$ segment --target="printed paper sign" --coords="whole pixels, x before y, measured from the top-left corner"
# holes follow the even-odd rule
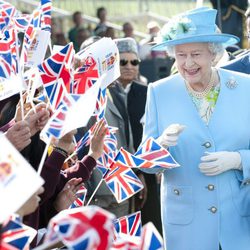
[[[1,150],[0,159],[0,198],[1,202],[0,223],[2,223],[9,216],[14,213],[34,194],[44,182],[43,180],[23,157],[8,140],[2,132],[0,135],[0,146]]]
[[[50,32],[43,30],[38,30],[34,31],[36,32],[35,36],[30,45],[27,54],[27,61],[26,66],[31,67],[36,66],[42,63],[44,59],[46,51],[48,47],[50,40]]]
[[[9,79],[3,78],[0,77],[0,101],[5,99],[16,94],[20,92],[20,89],[22,85],[22,80],[20,76],[18,75],[11,75],[11,76]],[[25,89],[24,87],[21,89]]]
[[[106,87],[117,79],[120,75],[119,56],[119,52],[117,47],[114,41],[110,38],[105,37],[92,44],[85,49],[79,52],[75,55],[75,57],[81,60],[85,60],[91,55],[98,64],[98,68],[99,76],[101,76],[105,73],[107,74],[106,75],[102,82],[101,88],[105,88]]]

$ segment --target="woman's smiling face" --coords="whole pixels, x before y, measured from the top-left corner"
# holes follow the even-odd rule
[[[190,43],[188,44],[176,45],[174,49],[175,56],[177,67],[179,72],[182,76],[191,86],[197,84],[201,84],[205,87],[209,82],[211,74],[211,69],[214,58],[215,60],[215,55],[211,53],[208,47],[208,43]]]

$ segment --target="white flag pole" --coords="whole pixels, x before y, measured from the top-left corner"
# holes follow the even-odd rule
[[[39,166],[37,171],[38,175],[40,175],[45,161],[47,155],[48,149],[50,145],[51,141],[51,139],[49,139],[46,144],[46,146],[43,153],[42,158],[41,158]]]
[[[202,7],[203,5],[203,0],[197,0],[196,3],[196,8]]]
[[[95,194],[99,188],[102,183],[104,179],[102,178],[98,184],[96,188],[89,199],[86,205],[87,207],[89,205],[93,198]]]

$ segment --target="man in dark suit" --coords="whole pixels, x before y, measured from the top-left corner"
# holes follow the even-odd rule
[[[240,72],[248,74],[250,74],[250,51],[249,49],[245,51],[236,58],[225,65],[222,68],[226,69]],[[246,25],[248,37],[249,40],[250,30],[250,9],[249,7],[245,14],[246,18]]]
[[[117,87],[126,96],[125,100],[132,133],[134,150],[135,149],[136,151],[141,142],[143,130],[143,125],[142,125],[145,108],[147,93],[147,86],[138,81],[139,69],[139,65],[140,61],[138,55],[137,45],[134,39],[130,38],[115,39],[120,55],[120,67],[121,75],[116,83]],[[134,197],[134,202],[132,202],[131,212],[141,210],[142,214],[142,223],[144,224],[149,221],[153,222],[160,233],[161,231],[160,208],[159,198],[157,192],[157,187],[156,176],[139,172],[136,173],[140,178],[144,177],[146,186],[145,188],[146,192],[140,193]]]

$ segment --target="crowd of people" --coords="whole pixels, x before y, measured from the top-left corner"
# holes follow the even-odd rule
[[[250,246],[250,139],[249,129],[250,115],[249,102],[250,98],[249,71],[249,50],[241,50],[241,54],[228,52],[231,47],[240,42],[237,36],[219,32],[216,23],[217,10],[205,7],[195,9],[179,14],[162,27],[154,21],[148,24],[149,37],[139,42],[134,39],[132,22],[123,23],[124,37],[117,38],[114,29],[107,25],[107,10],[101,6],[97,11],[97,16],[100,21],[93,30],[86,26],[80,11],[73,13],[74,26],[68,33],[68,38],[62,33],[52,33],[51,42],[56,45],[65,45],[71,40],[77,53],[104,37],[111,37],[116,43],[119,53],[120,77],[107,88],[107,101],[104,118],[98,121],[92,116],[86,127],[79,128],[68,133],[51,145],[40,175],[46,183],[15,213],[22,217],[23,223],[36,229],[46,228],[50,219],[61,211],[69,208],[76,198],[76,194],[83,182],[88,191],[86,202],[90,199],[89,205],[96,205],[114,214],[118,218],[141,210],[142,224],[152,221],[164,239],[164,250],[248,250]],[[116,128],[117,148],[123,148],[133,155],[142,143],[152,136],[160,145],[167,149],[178,163],[180,167],[163,171],[158,168],[134,171],[145,188],[123,203],[118,203],[109,188],[103,183],[98,186],[103,177],[96,167],[97,161],[103,154],[105,136],[108,132],[107,124]],[[47,103],[41,102],[31,105],[27,102],[22,113],[20,102],[26,99],[25,92],[22,99],[17,94],[0,101],[0,130],[31,165],[34,169],[38,169],[46,145],[39,137],[40,132],[46,125],[53,112]],[[147,80],[140,72],[141,60],[152,58],[166,58],[167,56],[175,59],[171,76],[149,84]],[[64,161],[74,152],[75,138],[80,138],[94,125],[89,145],[78,152],[75,160]],[[246,26],[248,34],[250,29],[250,8],[246,13]],[[30,245],[34,247],[42,243],[36,237]]]

